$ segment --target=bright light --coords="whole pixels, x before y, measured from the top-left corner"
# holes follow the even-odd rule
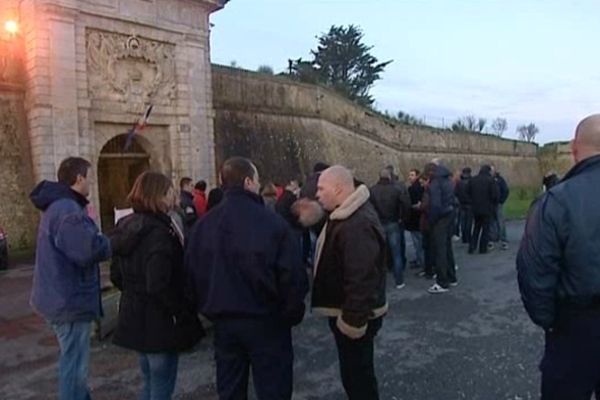
[[[7,20],[4,25],[4,29],[9,33],[11,34],[15,34],[17,33],[19,29],[18,24],[16,21],[12,20]]]

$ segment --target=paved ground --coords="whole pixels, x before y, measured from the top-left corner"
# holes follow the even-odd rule
[[[455,248],[460,285],[447,294],[433,296],[425,292],[430,282],[408,275],[406,288],[397,292],[389,282],[390,311],[376,342],[376,362],[382,400],[469,399],[529,399],[538,397],[539,376],[537,365],[542,349],[542,333],[529,322],[522,308],[518,295],[514,262],[517,244],[523,229],[523,223],[510,223],[508,232],[512,247],[507,251],[495,251],[486,255],[467,255],[465,248],[459,245]],[[57,349],[53,336],[41,320],[31,314],[27,306],[31,272],[29,267],[23,266],[0,276],[0,398],[7,400],[56,399],[55,365]],[[309,314],[294,333],[296,357],[294,400],[341,400],[345,398],[338,376],[337,357],[334,342],[324,320]],[[93,399],[134,399],[141,384],[135,354],[112,346],[109,342],[95,342],[93,346],[90,377]],[[217,399],[215,394],[211,339],[207,337],[196,352],[182,356],[175,399]]]

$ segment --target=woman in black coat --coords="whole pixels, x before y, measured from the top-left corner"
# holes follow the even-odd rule
[[[122,293],[119,306],[118,321],[113,340],[115,344],[138,352],[144,383],[140,399],[171,399],[177,376],[178,352],[193,346],[201,336],[201,327],[192,306],[184,297],[183,258],[183,234],[167,213],[176,206],[177,196],[170,179],[160,173],[146,172],[137,178],[127,198],[135,212],[120,220],[110,237],[113,251],[113,261],[111,267],[111,280]]]

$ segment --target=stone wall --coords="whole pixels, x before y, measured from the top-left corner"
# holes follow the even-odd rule
[[[1,195],[0,206],[0,225],[8,235],[10,248],[30,248],[33,243],[35,227],[38,214],[29,201],[28,195],[33,185],[25,116],[23,105],[23,93],[13,88],[0,84],[0,191]]]
[[[436,157],[444,159],[453,170],[468,165],[476,168],[483,163],[493,163],[513,186],[536,186],[541,178],[537,157],[537,145],[483,134],[455,132],[427,127],[393,124],[322,87],[294,82],[284,78],[213,65],[213,105],[216,111],[215,127],[216,158],[218,163],[233,155],[247,156],[255,160],[265,179],[283,182],[293,176],[304,178],[315,161],[344,164],[354,170],[357,177],[370,183],[376,180],[380,169],[389,163],[397,166],[399,174],[406,175],[412,167],[422,168],[425,163]]]
[[[567,142],[554,142],[545,144],[540,150],[538,155],[541,171],[544,175],[550,172],[556,172],[561,178],[574,164],[574,163],[571,153],[571,149],[570,142],[566,141]]]

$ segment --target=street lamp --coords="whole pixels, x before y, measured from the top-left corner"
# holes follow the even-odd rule
[[[4,27],[5,31],[12,35],[16,35],[18,33],[19,29],[19,27],[17,21],[13,20],[7,20],[6,22],[5,20]]]

